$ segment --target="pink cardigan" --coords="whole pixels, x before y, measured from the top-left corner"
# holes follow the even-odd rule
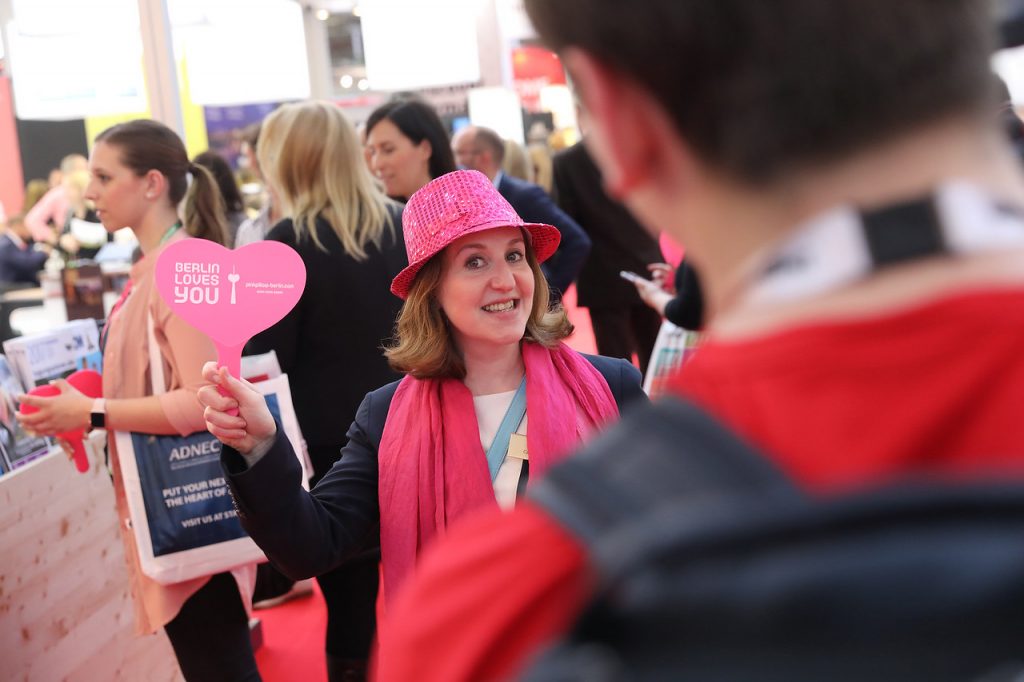
[[[202,384],[201,369],[204,362],[216,359],[216,350],[208,338],[173,314],[156,291],[153,272],[160,248],[134,265],[131,272],[132,291],[112,320],[104,354],[103,388],[106,398],[137,398],[151,395],[147,338],[147,310],[153,314],[155,333],[164,361],[164,376],[168,378],[167,392],[159,397],[170,424],[182,435],[205,429],[203,409],[195,394]],[[142,574],[133,534],[122,523],[121,527],[136,613],[136,633],[143,634],[154,632],[176,616],[184,602],[210,579],[205,577],[171,585],[160,585]],[[108,442],[114,476],[115,497],[119,518],[127,519],[129,514],[118,462],[115,442],[112,436]],[[251,597],[255,579],[255,564],[232,571],[247,611],[251,610]],[[181,229],[168,243],[188,237]]]
[[[63,186],[58,185],[50,190],[29,210],[24,219],[24,223],[36,241],[46,241],[53,235],[53,229],[47,224],[51,219],[57,227],[58,232],[63,228],[70,209],[66,192]]]

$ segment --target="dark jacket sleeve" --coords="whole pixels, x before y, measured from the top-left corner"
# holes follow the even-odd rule
[[[271,450],[251,468],[247,468],[242,456],[235,450],[225,447],[222,454],[222,462],[242,526],[283,573],[296,580],[322,574],[336,567],[365,548],[371,548],[379,542],[378,449],[393,389],[389,392],[382,389],[366,395],[348,432],[349,443],[341,450],[341,457],[311,492],[301,488],[301,470],[290,444],[280,427]]]
[[[556,156],[553,162],[552,171],[553,175],[552,184],[552,198],[556,205],[575,220],[582,215],[582,202],[577,194],[575,185],[570,180],[571,171],[564,156]]]
[[[315,295],[311,287],[306,287],[298,303],[279,321],[267,329],[253,337],[246,346],[246,354],[260,354],[275,350],[281,368],[283,373],[292,373],[296,364],[296,359],[301,340],[300,330],[303,316],[310,298]],[[287,219],[277,224],[267,235],[265,239],[280,242],[294,249],[302,255],[296,246],[294,228],[291,220]]]
[[[4,272],[8,282],[37,282],[37,272],[42,269],[48,256],[44,252],[31,249],[21,249],[5,238],[4,243],[0,244],[0,259],[2,263],[0,271]]]
[[[703,295],[696,272],[684,259],[676,270],[675,283],[677,295],[665,305],[664,315],[667,320],[682,328],[690,330],[699,330],[703,328],[704,306]]]
[[[616,400],[621,412],[625,409],[633,409],[636,405],[649,404],[649,399],[642,387],[642,374],[633,364],[623,359],[618,359],[620,378],[620,389]]]
[[[525,183],[518,191],[523,195],[516,205],[524,207],[521,211],[521,216],[525,221],[549,224],[557,228],[562,236],[556,257],[548,262],[545,269],[549,284],[560,292],[564,292],[577,278],[591,249],[592,243],[590,238],[577,222],[555,204],[553,200],[538,186]]]
[[[640,372],[632,363],[620,358],[612,358],[596,355],[582,354],[601,374],[607,383],[620,412],[631,409],[636,406],[648,403],[649,399],[642,389],[642,376]]]

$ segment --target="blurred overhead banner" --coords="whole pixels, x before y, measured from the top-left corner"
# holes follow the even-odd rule
[[[417,0],[363,0],[360,5],[367,74],[371,89],[388,91],[411,90],[451,84],[476,82],[481,77],[477,39],[477,17],[483,0],[447,0],[432,2]]]
[[[176,51],[184,54],[192,102],[203,105],[224,106],[228,105],[299,100],[310,97],[309,72],[301,6],[292,0],[176,0],[169,5],[176,36]]]
[[[7,53],[17,116],[27,120],[68,120],[87,116],[146,109],[146,95],[142,64],[142,51],[137,0],[104,0],[86,3],[63,0],[13,0],[13,20],[6,27]]]
[[[498,87],[483,87],[470,90],[468,100],[469,117],[473,124],[490,128],[504,138],[512,140],[520,144],[524,144],[523,116],[519,98],[516,92],[510,89]]]

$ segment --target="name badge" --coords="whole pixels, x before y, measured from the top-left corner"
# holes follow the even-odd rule
[[[508,453],[507,457],[523,460],[528,460],[527,440],[526,436],[514,432],[510,437]]]

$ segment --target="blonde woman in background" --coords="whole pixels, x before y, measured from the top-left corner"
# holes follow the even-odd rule
[[[380,349],[390,337],[401,302],[387,292],[391,281],[406,265],[400,206],[386,197],[370,175],[356,131],[336,105],[313,101],[282,106],[264,120],[258,147],[258,161],[270,189],[280,201],[284,219],[272,228],[266,238],[288,244],[300,254],[307,269],[307,285],[297,306],[281,322],[252,340],[251,352],[276,351],[283,371],[289,375],[296,413],[314,469],[314,484],[331,468],[348,439],[346,433],[366,392],[396,379]],[[375,626],[374,609],[377,588],[379,551],[372,549],[334,571],[318,577],[329,610],[326,643],[328,676],[331,681],[358,679],[364,675]]]

